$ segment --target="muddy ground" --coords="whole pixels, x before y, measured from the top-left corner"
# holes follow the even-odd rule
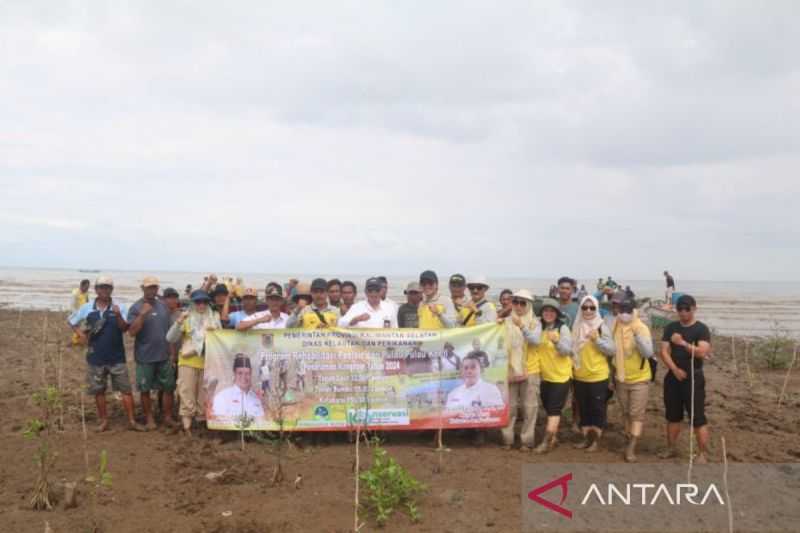
[[[0,431],[0,530],[18,532],[43,532],[47,521],[53,533],[90,531],[95,520],[101,531],[118,533],[173,532],[336,532],[353,531],[353,449],[344,436],[333,437],[332,442],[312,444],[308,436],[289,450],[286,466],[287,481],[277,487],[269,484],[275,459],[270,446],[249,440],[243,453],[237,433],[201,432],[191,440],[162,430],[142,434],[126,431],[120,401],[112,400],[112,431],[102,434],[89,431],[87,445],[91,471],[96,469],[101,450],[107,450],[112,486],[99,489],[94,506],[86,474],[79,396],[85,370],[84,350],[66,347],[69,336],[64,313],[0,310],[0,410],[3,422]],[[445,433],[450,452],[443,455],[443,472],[436,473],[437,456],[431,445],[431,434],[392,433],[385,448],[429,489],[421,499],[422,522],[413,525],[404,515],[396,515],[383,530],[428,532],[517,531],[520,525],[520,472],[522,464],[541,462],[621,462],[622,441],[617,404],[609,405],[610,428],[599,453],[587,454],[570,446],[578,438],[563,423],[559,447],[546,457],[501,450],[494,441],[475,448],[467,436]],[[796,367],[780,412],[776,402],[786,372],[744,366],[744,343],[737,345],[737,361],[731,357],[731,340],[719,337],[714,339],[715,357],[706,367],[708,413],[713,435],[713,460],[721,461],[719,437],[725,435],[730,462],[800,462],[800,371]],[[58,455],[51,478],[56,483],[54,511],[32,512],[28,503],[37,473],[34,457],[36,443],[21,436],[27,420],[39,416],[30,396],[44,384],[58,385],[59,345],[62,371],[61,382],[64,403],[63,430],[55,438]],[[662,369],[651,391],[645,434],[639,452],[640,462],[660,462],[654,454],[663,446]],[[78,481],[78,508],[63,509],[60,483]],[[86,420],[90,429],[97,423],[92,398],[86,398]],[[218,480],[208,481],[205,474],[228,469]],[[291,483],[299,473],[304,477],[299,489]],[[363,531],[377,529],[369,518]],[[536,440],[541,437],[541,417]],[[688,448],[686,433],[681,441]]]

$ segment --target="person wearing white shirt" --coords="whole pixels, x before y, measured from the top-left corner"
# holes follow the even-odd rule
[[[387,297],[388,291],[388,279],[384,276],[377,276],[376,279],[380,281],[381,285],[380,293],[380,297],[383,303],[392,306],[395,316],[399,308],[399,304],[393,300]]]
[[[235,328],[239,331],[246,331],[250,329],[282,329],[286,328],[289,317],[286,313],[281,312],[281,308],[285,300],[279,287],[273,286],[268,287],[266,294],[266,299],[268,310],[250,314],[238,321]]]
[[[461,367],[462,378],[464,383],[451,391],[447,397],[446,410],[463,410],[492,407],[502,407],[504,403],[501,392],[496,385],[481,380],[481,363],[477,356],[468,355],[463,359]]]
[[[236,355],[233,366],[234,374],[234,384],[222,390],[214,395],[212,410],[214,416],[224,418],[233,419],[244,415],[256,419],[264,419],[264,411],[261,401],[252,389],[252,371],[250,358],[241,353]]]
[[[381,299],[381,292],[382,286],[381,281],[377,278],[369,278],[366,283],[366,290],[367,300],[355,303],[344,316],[339,319],[338,324],[341,327],[366,328],[398,328],[396,309],[392,305]]]

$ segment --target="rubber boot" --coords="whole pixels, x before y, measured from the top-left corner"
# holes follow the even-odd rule
[[[629,463],[633,463],[637,462],[637,458],[635,454],[635,451],[638,440],[639,437],[631,436],[629,440],[624,453],[624,457],[625,461]]]

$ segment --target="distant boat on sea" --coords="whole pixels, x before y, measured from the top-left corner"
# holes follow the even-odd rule
[[[102,271],[98,269],[79,269],[78,271],[82,273],[99,273]]]

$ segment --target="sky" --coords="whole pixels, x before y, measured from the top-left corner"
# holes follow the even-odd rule
[[[495,276],[551,277],[566,274],[589,279],[609,274],[626,279],[657,279],[665,268],[684,279],[735,280],[797,280],[800,257],[800,54],[797,2],[378,2],[118,2],[11,0],[0,5],[0,265],[13,266],[156,270],[411,274],[425,269]]]

